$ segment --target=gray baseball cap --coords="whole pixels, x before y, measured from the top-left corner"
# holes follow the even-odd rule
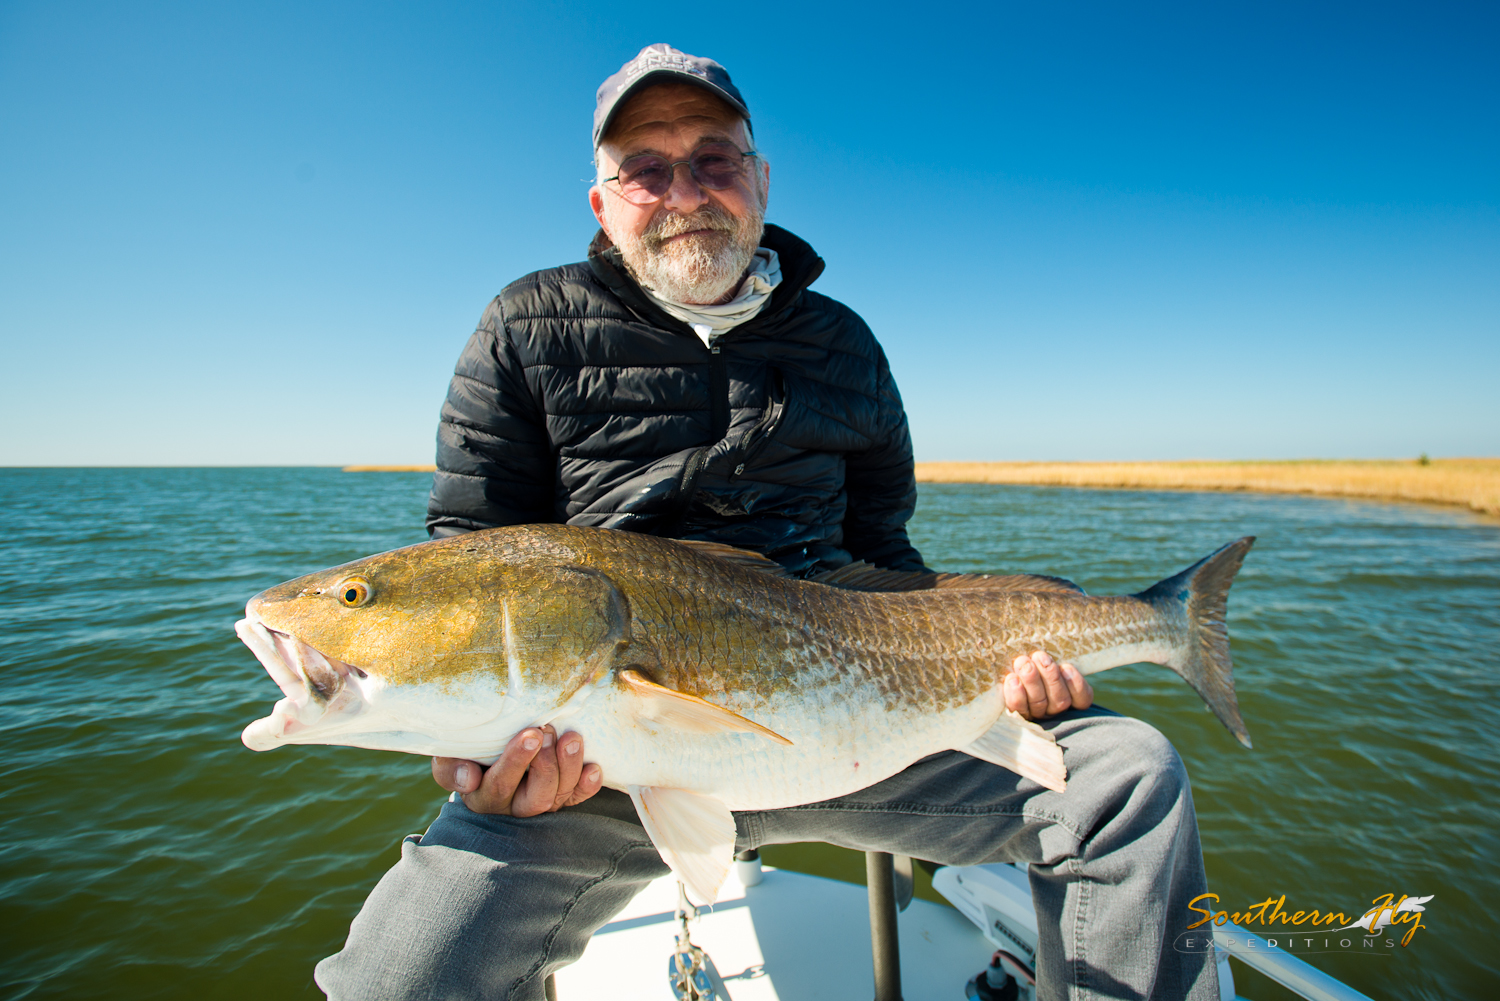
[[[750,114],[743,98],[723,66],[710,59],[689,55],[663,43],[655,43],[644,48],[598,88],[593,130],[593,141],[596,148],[608,128],[616,110],[632,95],[653,84],[674,81],[687,82],[704,88],[725,101],[748,121]]]

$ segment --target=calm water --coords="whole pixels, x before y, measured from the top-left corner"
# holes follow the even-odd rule
[[[277,689],[230,629],[250,594],[295,575],[421,539],[427,475],[298,470],[0,470],[0,726],[5,752],[0,767],[0,919],[5,927],[0,982],[3,997],[317,997],[310,967],[338,945],[367,890],[396,856],[400,836],[422,828],[440,801],[423,758],[341,748],[291,748],[259,755],[242,748],[237,732],[278,698]],[[1378,893],[1435,894],[1412,946],[1390,957],[1313,956],[1317,964],[1378,999],[1488,996],[1500,974],[1491,910],[1500,846],[1500,731],[1493,721],[1500,651],[1500,526],[1457,512],[1379,504],[1247,495],[1175,494],[926,485],[912,534],[932,565],[951,570],[1037,570],[1068,575],[1096,594],[1138,590],[1243,533],[1261,536],[1232,594],[1230,616],[1241,705],[1256,746],[1243,751],[1171,673],[1142,665],[1096,677],[1100,702],[1151,721],[1173,739],[1190,765],[1212,888],[1234,909],[1285,892],[1289,904],[1361,912]],[[1239,968],[1239,991],[1258,1000],[1290,996]]]

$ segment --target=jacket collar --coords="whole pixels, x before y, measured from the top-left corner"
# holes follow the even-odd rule
[[[753,327],[793,306],[803,293],[822,273],[826,265],[809,244],[788,231],[773,224],[766,224],[760,244],[778,253],[784,278],[760,314],[726,336],[731,336],[740,329]],[[662,310],[651,295],[641,288],[629,273],[618,250],[601,229],[594,237],[589,249],[589,263],[596,277],[637,313],[644,314],[661,327],[692,333],[686,324]]]

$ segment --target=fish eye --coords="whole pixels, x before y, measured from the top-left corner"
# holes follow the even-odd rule
[[[368,600],[370,593],[370,588],[367,582],[356,578],[345,581],[339,585],[337,590],[340,601],[347,607],[355,607]]]

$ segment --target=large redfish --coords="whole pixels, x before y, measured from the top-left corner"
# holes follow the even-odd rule
[[[735,828],[731,811],[789,807],[847,794],[886,779],[925,755],[953,748],[997,764],[1057,791],[1066,785],[1061,751],[1047,732],[1004,709],[1002,683],[1016,655],[1043,650],[1087,673],[1144,660],[1168,666],[1185,679],[1236,737],[1250,745],[1235,699],[1225,617],[1227,591],[1253,539],[1239,539],[1181,573],[1133,596],[1089,597],[1068,581],[1050,577],[898,573],[855,564],[813,582],[791,578],[765,557],[730,548],[599,529],[534,524],[482,531],[392,551],[290,581],[252,598],[237,631],[286,694],[270,715],[247,726],[242,740],[257,751],[289,743],[338,744],[494,761],[516,731],[549,723],[581,733],[608,786],[628,792],[656,848],[699,901],[712,901],[732,859]]]

